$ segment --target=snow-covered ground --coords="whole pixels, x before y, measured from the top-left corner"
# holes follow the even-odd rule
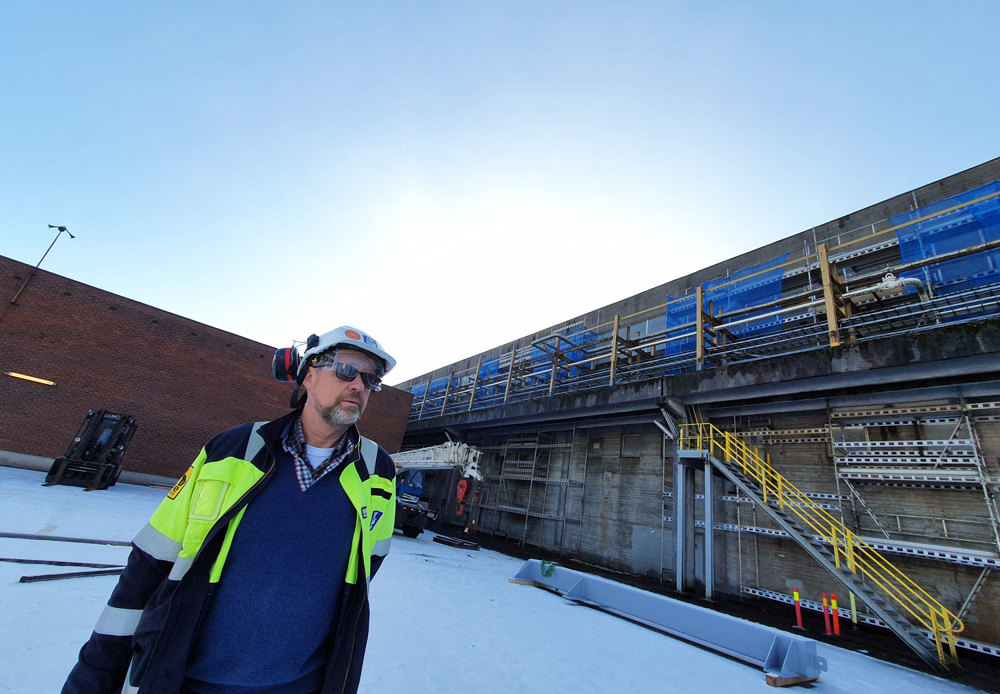
[[[389,558],[372,584],[372,625],[361,691],[370,693],[533,692],[772,692],[760,670],[534,588],[507,582],[523,562],[495,552],[461,550],[433,542],[433,533],[426,532],[414,540],[396,534]],[[0,630],[0,693],[41,694],[58,691],[114,585],[117,577],[93,577],[24,584],[17,582],[22,575],[77,571],[81,569],[0,562],[0,602],[4,627]],[[128,541],[146,521],[165,491],[121,484],[108,491],[86,492],[76,487],[41,487],[45,473],[0,467],[0,531]],[[827,659],[830,668],[811,688],[817,692],[851,694],[866,692],[975,692],[967,687],[819,642],[819,654]],[[0,538],[0,557],[112,563],[125,562],[128,547]]]

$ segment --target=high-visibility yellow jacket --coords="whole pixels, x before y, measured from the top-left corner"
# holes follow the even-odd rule
[[[294,465],[294,461],[281,445],[281,434],[297,414],[293,412],[272,422],[242,425],[223,433],[208,443],[134,539],[128,564],[62,691],[71,694],[138,692],[145,694],[169,694],[180,691],[190,646],[214,583],[221,581],[227,556],[244,511],[272,477],[276,465]],[[359,445],[334,473],[355,509],[356,520],[340,605],[324,679],[323,692],[353,692],[357,689],[368,634],[368,583],[388,552],[395,517],[395,468],[387,451],[358,434]]]

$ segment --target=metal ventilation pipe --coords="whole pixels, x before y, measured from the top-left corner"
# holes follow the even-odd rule
[[[926,300],[926,296],[923,283],[920,279],[907,277],[901,278],[896,277],[893,272],[887,272],[883,277],[879,284],[861,289],[845,292],[842,296],[846,298],[859,295],[887,291],[899,291],[903,289],[908,285],[916,286],[921,300]]]

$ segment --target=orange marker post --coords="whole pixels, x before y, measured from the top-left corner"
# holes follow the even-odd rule
[[[793,597],[796,619],[796,628],[800,630],[804,630],[802,619],[800,600],[800,596],[798,586],[793,589]]]
[[[831,636],[831,625],[829,612],[828,607],[828,602],[827,595],[824,591],[822,594],[822,604],[825,626],[826,631],[825,632],[826,636]]]
[[[839,617],[836,593],[831,593],[831,608],[833,623],[833,631],[834,635],[839,636],[840,634],[839,621]]]

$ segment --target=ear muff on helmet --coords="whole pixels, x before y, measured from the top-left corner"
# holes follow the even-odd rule
[[[272,373],[276,381],[301,384],[307,370],[303,368],[303,358],[295,347],[277,349],[272,362]],[[319,343],[319,337],[313,333],[306,340],[306,350],[315,348]]]
[[[296,387],[290,397],[289,406],[295,409],[299,409],[304,405],[305,399],[301,387],[301,383],[305,370],[300,375],[299,368],[302,360],[298,350],[294,347],[277,349],[272,361],[272,374],[276,381],[294,383]]]
[[[299,376],[299,369],[301,362],[301,357],[295,347],[277,349],[272,362],[272,373],[276,381],[283,382],[300,383]]]

